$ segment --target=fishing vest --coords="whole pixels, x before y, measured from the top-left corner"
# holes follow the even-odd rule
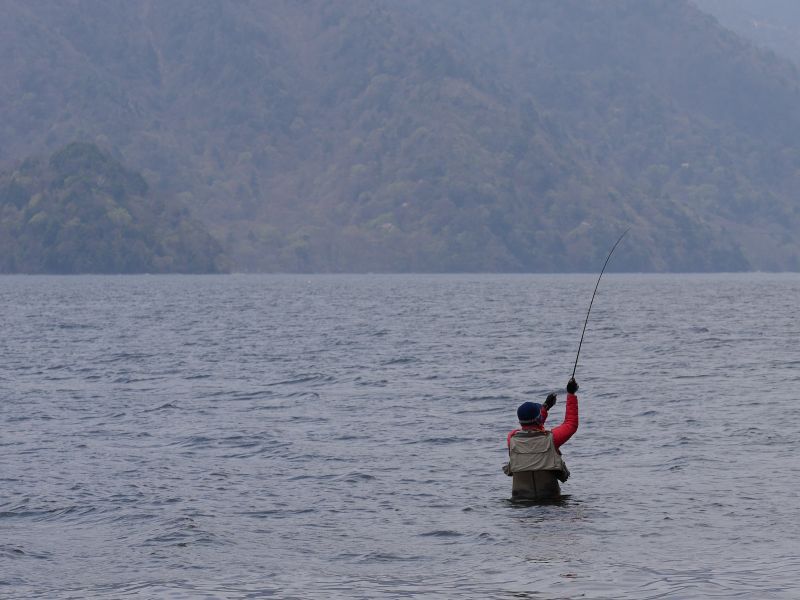
[[[569,471],[562,457],[555,448],[551,431],[527,430],[520,430],[510,438],[509,449],[509,463],[504,469],[507,475],[513,476],[512,499],[529,500],[540,500],[558,497],[560,493],[559,481],[565,482],[569,476]]]

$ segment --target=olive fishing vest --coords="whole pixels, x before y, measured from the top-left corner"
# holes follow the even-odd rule
[[[509,462],[504,471],[513,477],[512,492],[512,499],[531,500],[539,500],[557,497],[560,493],[559,481],[566,481],[569,476],[569,472],[563,459],[554,446],[552,434],[550,431],[520,430],[510,438],[509,449]]]
[[[539,471],[543,470],[554,471],[565,471],[566,467],[561,455],[557,452],[553,442],[553,437],[551,431],[527,430],[520,430],[510,438],[509,449],[509,470],[511,474],[523,471]]]

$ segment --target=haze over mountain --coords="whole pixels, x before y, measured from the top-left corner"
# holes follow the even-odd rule
[[[798,177],[800,166],[800,75],[791,63],[740,38],[686,0],[404,1],[172,1],[3,0],[0,24],[0,160],[11,168],[26,156],[45,154],[73,141],[91,141],[117,154],[161,195],[179,200],[218,237],[237,270],[282,271],[594,271],[621,230],[634,227],[613,268],[631,270],[796,270],[800,268]]]
[[[796,63],[800,63],[800,3],[795,0],[693,0],[698,7],[716,17],[722,25],[751,40],[758,45],[772,50],[778,54],[791,59]]]

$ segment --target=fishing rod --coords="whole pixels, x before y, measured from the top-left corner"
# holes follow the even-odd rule
[[[607,265],[614,251],[623,238],[631,228],[627,228],[622,234],[611,249],[606,259],[597,281],[589,306],[583,329],[573,370],[572,377],[574,379],[582,344],[589,318],[593,302],[599,286],[600,281]]]

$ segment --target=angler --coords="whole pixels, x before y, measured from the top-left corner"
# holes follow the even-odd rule
[[[548,411],[556,402],[556,394],[549,394],[544,405],[527,401],[518,408],[517,413],[521,428],[510,432],[507,439],[509,455],[509,462],[502,468],[507,475],[513,476],[512,500],[544,500],[556,498],[560,495],[559,481],[565,482],[570,474],[558,449],[577,432],[579,422],[577,390],[579,386],[575,380],[575,375],[590,314],[602,277],[613,253],[630,229],[626,229],[619,237],[609,252],[599,275],[590,301],[579,344],[572,375],[567,385],[567,402],[564,423],[550,431],[545,430],[543,425]]]
[[[573,436],[579,425],[578,399],[576,393],[579,387],[573,376],[567,384],[567,398],[565,418],[562,424],[549,431],[543,428],[549,410],[556,402],[556,394],[550,394],[543,405],[538,403],[526,402],[519,406],[517,414],[521,427],[510,432],[507,438],[509,461],[503,468],[506,474],[513,477],[512,492],[512,500],[517,501],[547,500],[557,498],[560,494],[559,481],[565,482],[570,474],[561,454],[559,448]]]

